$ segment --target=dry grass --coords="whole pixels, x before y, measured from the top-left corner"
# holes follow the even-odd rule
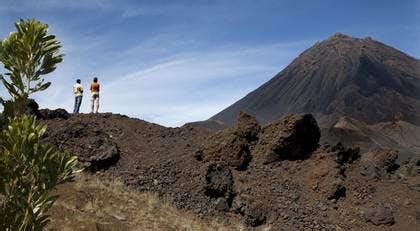
[[[222,230],[245,230],[244,226],[237,224],[229,224],[225,221],[215,220],[206,220],[200,219],[193,215],[176,209],[166,201],[158,198],[154,195],[149,193],[141,193],[128,189],[118,180],[110,180],[102,176],[81,173],[76,177],[75,181],[61,186],[56,190],[60,197],[50,211],[52,221],[47,228],[50,230]]]

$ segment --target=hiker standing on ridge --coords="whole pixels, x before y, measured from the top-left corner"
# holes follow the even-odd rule
[[[91,84],[90,89],[92,97],[91,100],[91,113],[98,113],[99,103],[99,98],[100,84],[98,83],[98,79],[96,76],[93,80],[93,81]]]
[[[73,113],[77,114],[79,111],[81,105],[83,94],[83,86],[81,84],[81,80],[77,78],[76,83],[73,87],[73,92],[75,96],[75,100]]]

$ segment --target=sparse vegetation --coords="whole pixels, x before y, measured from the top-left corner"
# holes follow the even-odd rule
[[[55,147],[41,142],[41,139],[46,131],[46,126],[39,124],[34,116],[24,114],[30,93],[45,90],[50,86],[50,82],[45,82],[41,76],[49,73],[55,70],[55,65],[62,61],[62,55],[58,53],[60,46],[54,35],[48,35],[48,25],[35,20],[21,20],[15,24],[17,30],[0,43],[0,60],[9,72],[5,74],[10,80],[0,75],[1,80],[12,98],[8,101],[1,100],[4,106],[3,117],[4,128],[0,135],[0,230],[41,230],[45,227],[49,220],[46,213],[58,196],[51,195],[52,188],[73,178],[77,162],[77,157],[59,150]]]
[[[8,109],[12,110],[9,115],[17,115],[23,112],[28,98],[30,94],[47,89],[52,82],[45,82],[42,76],[52,72],[56,69],[56,64],[60,63],[63,59],[63,54],[58,53],[61,47],[60,42],[56,39],[55,35],[48,34],[48,25],[34,19],[30,20],[21,20],[14,24],[17,31],[12,33],[1,42],[0,51],[0,60],[3,64],[5,69],[9,71],[3,75],[0,75],[0,79],[12,98],[12,102],[5,102],[5,113],[8,114]]]
[[[73,170],[76,166],[77,158],[67,153],[60,152],[57,148],[41,142],[41,138],[44,134],[46,130],[46,126],[39,125],[33,116],[24,115],[15,118],[10,121],[8,128],[2,131],[0,143],[2,150],[0,157],[0,193],[3,197],[0,215],[0,230],[39,230],[47,224],[48,218],[45,213],[50,207],[56,198],[56,196],[52,196],[50,192],[57,185],[63,183],[69,180],[73,177]]]
[[[149,192],[139,192],[126,187],[119,179],[112,178],[105,173],[101,173],[93,175],[84,173],[79,173],[76,177],[74,181],[61,185],[57,189],[60,197],[49,212],[52,217],[52,222],[47,226],[47,230],[221,230],[246,230],[240,222],[236,223],[226,223],[226,221],[214,219],[201,219],[189,212],[177,210],[171,203]]]

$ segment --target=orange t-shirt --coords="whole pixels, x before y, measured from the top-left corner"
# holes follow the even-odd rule
[[[99,83],[93,83],[95,82],[91,83],[91,88],[90,86],[91,93],[99,93],[100,89],[100,87]]]

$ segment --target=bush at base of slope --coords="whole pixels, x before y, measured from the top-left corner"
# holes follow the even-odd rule
[[[70,180],[73,176],[77,161],[76,157],[69,154],[60,152],[57,148],[41,142],[41,138],[44,134],[46,130],[46,126],[39,125],[34,116],[23,115],[10,120],[7,128],[3,130],[0,136],[0,176],[0,195],[3,196],[0,211],[0,230],[41,230],[48,222],[48,216],[45,214],[57,197],[51,194],[52,189],[58,185]]]

